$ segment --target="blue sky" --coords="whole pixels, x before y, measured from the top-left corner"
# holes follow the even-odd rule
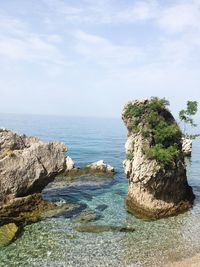
[[[175,1],[141,0],[75,0],[0,0],[0,95],[1,99],[0,112],[9,113],[52,114],[58,115],[119,117],[123,106],[128,100],[153,96],[166,97],[171,101],[171,108],[175,114],[183,107],[188,99],[193,99],[200,102],[200,0]]]

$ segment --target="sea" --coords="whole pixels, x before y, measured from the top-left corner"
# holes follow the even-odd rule
[[[97,212],[97,220],[88,224],[100,226],[114,226],[134,228],[135,232],[126,232],[114,231],[94,233],[90,232],[81,232],[76,229],[79,223],[75,219],[78,214],[63,214],[46,218],[38,222],[25,226],[21,234],[14,242],[0,250],[0,267],[30,267],[35,266],[53,267],[78,266],[82,267],[109,266],[130,266],[137,267],[142,266],[149,267],[156,266],[161,267],[173,262],[192,256],[200,252],[200,139],[193,140],[192,158],[186,160],[188,182],[193,188],[196,198],[193,208],[186,212],[177,216],[153,221],[142,220],[127,212],[125,201],[128,186],[127,179],[124,174],[122,162],[125,157],[124,148],[127,136],[127,131],[121,119],[101,118],[90,118],[54,116],[0,114],[0,126],[10,129],[18,133],[36,136],[44,140],[51,141],[55,140],[64,142],[68,148],[66,155],[70,156],[75,162],[78,168],[101,159],[115,168],[116,174],[112,177],[102,177],[87,175],[70,181],[61,175],[45,188],[42,193],[45,200],[63,203],[75,203],[80,205],[86,210]]]

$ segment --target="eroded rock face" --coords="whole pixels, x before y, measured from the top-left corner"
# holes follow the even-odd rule
[[[172,115],[165,107],[153,108],[153,112],[156,114],[155,119],[151,121],[148,116],[152,110],[149,108],[150,100],[137,100],[128,103],[125,107],[122,114],[122,118],[128,130],[128,138],[125,146],[126,156],[127,157],[123,164],[125,172],[129,181],[128,194],[126,201],[127,207],[129,211],[143,218],[158,218],[175,215],[186,210],[191,207],[194,199],[194,195],[190,186],[188,185],[182,150],[182,146],[181,135],[177,125]],[[158,138],[157,134],[153,128],[158,129],[155,123],[158,117],[163,122],[163,128],[170,126],[169,130],[174,129],[174,133],[173,138],[163,139],[163,145],[156,146],[155,143]],[[168,147],[172,147],[176,149],[171,160],[162,158],[166,150],[171,153],[172,148]],[[161,135],[163,132],[161,127]],[[158,152],[154,151],[158,148]],[[150,129],[150,124],[153,125]]]
[[[13,200],[31,195],[36,193],[40,193],[45,186],[59,173],[65,170],[66,166],[65,155],[66,147],[64,143],[58,142],[46,142],[34,137],[28,137],[25,135],[19,135],[9,130],[0,130],[0,206],[6,205],[9,206],[9,203],[13,204]]]
[[[191,156],[192,150],[192,140],[188,138],[182,138],[182,149],[184,156]]]

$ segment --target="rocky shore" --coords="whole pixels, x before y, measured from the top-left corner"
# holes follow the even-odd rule
[[[186,210],[192,206],[194,198],[193,190],[188,184],[186,174],[186,170],[184,162],[184,156],[182,150],[182,134],[172,115],[166,107],[165,100],[160,100],[155,97],[150,100],[136,100],[128,103],[125,107],[122,114],[122,118],[128,130],[128,138],[125,146],[126,154],[126,158],[123,163],[125,172],[129,181],[128,194],[126,201],[127,207],[129,211],[141,217],[155,219],[175,215]]]
[[[45,142],[35,137],[29,137],[25,135],[19,135],[7,129],[1,129],[0,132],[0,231],[1,237],[0,242],[0,246],[6,245],[13,240],[18,231],[18,228],[25,224],[35,222],[47,216],[53,216],[64,213],[75,215],[77,210],[81,212],[82,208],[80,205],[71,203],[56,203],[43,200],[41,192],[49,183],[53,181],[55,177],[62,173],[63,177],[67,175],[80,177],[83,173],[106,174],[114,173],[114,169],[112,166],[105,164],[103,160],[92,163],[82,168],[76,168],[74,162],[70,157],[65,155],[67,148],[65,144],[61,142]],[[86,213],[80,218],[93,219],[97,217],[96,213]]]
[[[65,144],[60,142],[44,142],[37,138],[24,135],[19,135],[9,130],[4,129],[0,133],[0,210],[0,218],[5,217],[5,210],[9,210],[10,215],[12,214],[12,210],[15,215],[20,212],[20,206],[24,212],[25,208],[30,211],[38,207],[38,200],[40,203],[40,194],[44,187],[53,180],[56,175],[62,172],[66,169],[65,152],[67,148]],[[35,201],[37,205],[33,205]],[[16,211],[16,205],[18,208]]]

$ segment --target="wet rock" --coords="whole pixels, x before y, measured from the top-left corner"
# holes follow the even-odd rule
[[[92,225],[86,224],[88,225],[81,225],[75,228],[79,232],[95,233],[112,232],[134,232],[135,230],[134,228],[128,227],[119,226],[105,225]]]
[[[10,224],[6,224],[0,227],[0,247],[6,246],[12,242],[16,235],[18,231],[18,229],[17,225],[13,223],[8,223]]]
[[[74,221],[77,222],[86,222],[95,221],[99,219],[100,219],[101,215],[100,217],[100,214],[96,214],[98,213],[92,210],[86,210],[82,212],[79,215],[74,218]]]
[[[53,216],[55,218],[63,217],[64,218],[71,218],[78,215],[84,210],[88,207],[87,206],[86,204],[72,204],[74,203],[70,204],[69,203],[70,207],[69,209],[66,209],[59,213]]]
[[[42,199],[40,194],[33,194],[26,197],[16,198],[11,201],[7,204],[0,206],[0,215],[1,221],[5,223],[14,222],[17,224],[24,224],[36,222],[42,219],[42,218],[50,216],[50,214],[55,214],[59,212],[63,209],[66,209],[65,205],[61,206],[63,207],[60,207],[54,203],[45,201]]]
[[[101,205],[98,205],[95,209],[99,211],[103,211],[108,208],[108,205],[104,204],[99,204]]]
[[[12,218],[16,213],[17,218],[20,212],[24,212],[24,209],[31,211],[36,210],[39,203],[43,205],[41,198],[35,195],[41,192],[44,187],[58,174],[64,171],[66,166],[65,156],[66,146],[64,143],[58,142],[45,142],[35,137],[29,137],[25,135],[19,135],[9,130],[0,130],[0,177],[1,175],[0,184],[0,219],[1,219],[9,214]],[[2,214],[2,210],[6,212]]]

